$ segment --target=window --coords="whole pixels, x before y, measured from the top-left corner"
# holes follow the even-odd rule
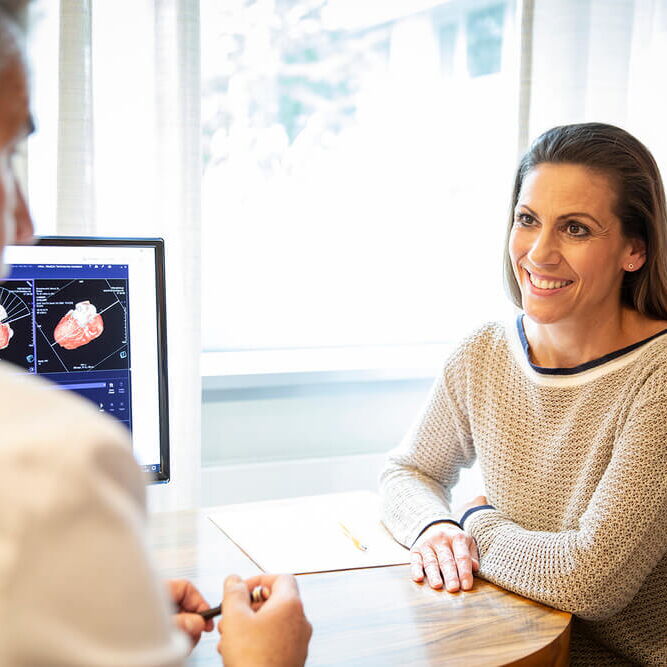
[[[369,345],[410,345],[456,340],[478,321],[496,316],[506,303],[502,290],[501,257],[512,172],[516,161],[515,63],[511,49],[514,11],[513,3],[469,1],[376,3],[370,0],[247,2],[240,0],[202,0],[203,146],[203,317],[205,350],[293,349]]]
[[[466,22],[468,70],[470,76],[474,77],[492,74],[499,72],[501,68],[502,43],[505,6],[501,4],[469,13]]]
[[[31,97],[31,108],[37,131],[28,138],[28,156],[27,191],[31,210],[37,234],[47,235],[55,232],[56,189],[56,181],[58,117],[54,110],[58,108],[58,96],[59,76],[58,72],[59,12],[58,3],[53,3],[46,0],[38,0],[30,4],[31,18],[31,28],[28,44],[28,55],[30,71]]]

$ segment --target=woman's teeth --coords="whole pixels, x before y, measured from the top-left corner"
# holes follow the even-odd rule
[[[551,280],[542,280],[535,277],[532,274],[528,273],[529,278],[531,283],[536,287],[542,289],[557,289],[569,285],[574,281],[564,280],[555,281]]]

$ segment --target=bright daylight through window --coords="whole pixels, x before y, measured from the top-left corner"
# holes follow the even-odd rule
[[[203,225],[203,273],[204,349],[233,350],[446,342],[456,339],[478,322],[502,313],[501,246],[505,224],[511,174],[516,158],[516,59],[511,47],[516,26],[514,2],[398,0],[201,0],[204,176]]]

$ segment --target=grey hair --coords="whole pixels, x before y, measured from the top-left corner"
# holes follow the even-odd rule
[[[0,0],[0,10],[4,16],[12,21],[24,34],[27,27],[27,23],[28,5],[30,4],[30,0]]]
[[[9,62],[17,58],[24,59],[24,46],[27,24],[28,6],[31,0],[0,0],[0,71],[4,69]]]

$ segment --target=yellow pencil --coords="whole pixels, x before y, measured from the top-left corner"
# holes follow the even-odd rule
[[[339,526],[340,526],[343,532],[353,543],[355,547],[362,551],[367,551],[367,546],[358,540],[342,522],[339,522]]]

